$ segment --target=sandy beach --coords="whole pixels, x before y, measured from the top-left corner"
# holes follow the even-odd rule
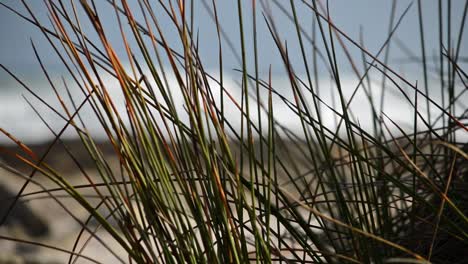
[[[39,173],[35,173],[9,217],[7,223],[0,227],[0,235],[18,240],[23,240],[50,246],[58,248],[54,249],[38,245],[0,239],[0,252],[10,252],[4,255],[0,263],[66,263],[69,259],[71,254],[64,252],[72,250],[83,224],[89,218],[89,213],[63,190],[57,190],[57,185]],[[80,141],[69,140],[62,143],[58,143],[50,149],[44,161],[53,168],[71,184],[77,186],[89,184],[83,173],[70,157],[70,152],[80,163],[81,168],[97,183],[103,182],[94,164]],[[31,174],[32,168],[10,154],[15,153],[26,155],[18,147],[11,145],[4,145],[1,157],[2,163],[0,184],[9,192],[1,195],[1,201],[0,213],[3,215]],[[100,229],[96,221],[92,221],[87,225],[90,231],[98,230],[95,237],[85,241],[92,236],[85,231],[77,248],[83,247],[81,254],[101,263],[115,263],[119,261],[114,254],[118,255],[121,259],[125,259],[124,252],[108,233]],[[101,142],[97,144],[109,165],[115,170],[119,168],[119,162],[111,145],[105,142]],[[48,151],[51,142],[46,142],[42,144],[28,145],[39,157]],[[287,158],[302,156],[300,152],[284,152],[284,148],[278,145],[279,150],[283,149],[283,158],[287,163]],[[97,194],[89,187],[80,189],[84,194],[89,193],[89,200],[97,204],[99,200],[91,196]],[[23,216],[18,212],[26,211],[33,220],[26,224],[21,221]],[[306,166],[299,168],[291,168],[299,174],[307,171]],[[80,257],[76,263],[93,263]],[[51,190],[55,198],[46,192],[43,188]],[[102,210],[102,215],[106,216],[109,212]],[[103,243],[113,250],[105,249]],[[64,149],[63,144],[67,146],[69,153]],[[234,151],[238,152],[238,148],[233,147]],[[260,152],[257,146],[256,152]],[[102,243],[95,238],[101,239]]]
[[[89,216],[85,209],[72,199],[63,191],[56,190],[57,185],[39,173],[36,173],[23,192],[22,196],[9,216],[6,223],[0,227],[0,235],[17,240],[23,240],[50,246],[69,252],[73,247],[82,227],[80,223],[85,221]],[[0,239],[0,250],[1,254],[0,263],[66,263],[70,257],[68,253],[38,245]],[[0,216],[4,215],[17,194],[31,174],[32,170],[29,166],[9,155],[4,151],[1,155],[2,168],[0,168],[0,185],[5,191],[0,194],[1,203]],[[63,147],[58,146],[52,148],[44,161],[57,170],[67,181],[76,186],[85,184],[89,184],[83,175]],[[91,175],[99,183],[98,174],[81,144],[77,141],[67,141],[66,144],[87,174]],[[117,260],[95,239],[91,239],[81,254],[102,263],[113,263]],[[98,145],[105,154],[109,164],[116,164],[115,156],[110,153],[110,145],[102,143]],[[98,229],[97,236],[115,249],[118,248],[107,233]],[[47,151],[50,143],[30,145],[33,151],[41,155]],[[22,153],[17,147],[9,145],[2,147],[11,153]],[[99,227],[94,221],[87,225],[90,230],[94,230]],[[52,190],[55,199],[45,192],[43,188]],[[80,241],[86,241],[90,235],[85,233]],[[75,263],[92,263],[82,258]],[[24,222],[25,214],[30,218],[29,222]],[[80,190],[86,193],[87,188]],[[18,173],[11,171],[15,169]],[[92,196],[89,201],[93,201]]]

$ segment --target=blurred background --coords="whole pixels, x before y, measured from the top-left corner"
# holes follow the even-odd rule
[[[361,42],[371,54],[377,54],[400,18],[401,22],[398,26],[387,49],[380,53],[379,59],[386,60],[388,65],[412,83],[422,84],[421,47],[420,29],[416,1],[328,0],[329,15],[336,26],[357,42]],[[72,91],[76,91],[62,63],[38,28],[2,6],[0,10],[0,63],[14,74],[32,90],[53,106],[59,105],[35,55],[31,43],[35,46],[57,89],[64,91],[64,80],[68,81]],[[27,91],[4,70],[0,70],[0,127],[27,143],[40,142],[52,138],[52,134],[25,100],[29,100],[57,132],[65,123]],[[273,86],[287,97],[291,95],[283,62],[262,15],[273,14],[277,30],[288,47],[292,65],[303,65],[300,50],[290,14],[286,14],[281,7],[290,10],[289,1],[257,1],[257,25],[259,61],[259,78],[268,80],[268,70],[271,64],[273,75]],[[439,34],[441,29],[444,44],[454,40],[449,34],[458,36],[461,24],[465,14],[465,0],[443,1],[422,1],[423,27],[426,52],[433,76],[429,76],[429,91],[432,98],[440,100],[441,94],[435,88],[439,86],[434,62],[438,60],[440,47]],[[219,20],[224,31],[223,48],[223,71],[228,89],[239,96],[239,81],[242,75],[236,70],[241,69],[237,1],[216,1]],[[199,52],[206,70],[215,76],[219,76],[218,46],[211,1],[194,1],[194,26],[199,44]],[[123,61],[128,61],[116,21],[115,12],[106,12],[107,1],[98,1],[98,9],[107,34]],[[388,90],[383,112],[403,125],[407,122],[411,123],[411,115],[405,114],[408,109],[400,92],[392,86]],[[351,94],[359,82],[342,48],[337,48],[337,57],[343,88]],[[317,67],[320,78],[318,82],[322,97],[328,102],[333,98],[333,84],[327,64],[319,57]],[[370,129],[370,109],[364,95],[359,93],[350,105],[361,125]],[[296,0],[299,7],[297,11],[305,34],[311,38],[314,33],[320,36],[310,8]],[[176,50],[180,50],[180,41],[166,14],[155,5],[155,9],[167,40]],[[244,1],[245,29],[247,57],[252,58],[253,45],[252,36],[252,1]],[[46,25],[51,25],[43,1],[26,1],[37,18]],[[276,117],[294,130],[300,125],[288,119],[289,111],[278,104]],[[347,50],[359,68],[363,68],[361,51],[344,39]],[[28,10],[19,1],[8,0],[1,2],[29,18]],[[371,70],[372,89],[378,94],[383,83],[381,73]],[[452,24],[440,29],[438,19],[440,2],[443,19],[450,18]],[[89,128],[98,137],[103,135],[97,123],[89,122]],[[89,24],[84,22],[82,26],[92,39],[99,43]],[[463,65],[467,60],[467,49],[461,49],[459,62]],[[128,1],[133,5],[135,16],[142,18],[137,1]],[[329,126],[334,126],[333,114],[324,112]],[[0,142],[5,145],[12,141],[0,134]],[[322,40],[317,38],[316,47],[324,52]],[[254,70],[253,59],[246,64],[251,74]],[[76,136],[71,130],[63,136],[70,139]],[[326,1],[321,1],[322,13],[326,13]],[[305,72],[299,66],[295,70],[299,76]],[[305,53],[312,58],[312,44]],[[84,16],[83,11],[78,8],[78,16]],[[63,1],[65,6],[70,5],[69,1]],[[80,99],[80,92],[73,95]],[[111,77],[109,83],[116,83]],[[117,97],[119,89],[114,89]],[[401,16],[409,6],[408,12]],[[393,86],[387,81],[385,85]]]

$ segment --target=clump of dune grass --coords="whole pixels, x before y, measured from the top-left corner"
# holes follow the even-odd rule
[[[201,1],[211,16],[218,49],[213,52],[219,61],[218,74],[210,74],[205,68],[199,49],[198,29],[194,25],[194,1],[136,1],[131,9],[127,1],[109,1],[106,10],[98,10],[92,0],[81,0],[63,4],[59,1],[43,1],[51,23],[41,22],[25,1],[25,13],[0,4],[29,22],[45,35],[73,83],[63,82],[66,92],[61,94],[41,60],[44,55],[31,45],[61,107],[56,108],[43,101],[67,123],[60,131],[51,131],[55,138],[50,145],[62,144],[89,184],[86,189],[99,197],[99,202],[92,201],[55,169],[44,162],[48,152],[39,157],[17,138],[3,130],[24,152],[14,154],[34,170],[29,177],[33,182],[35,174],[43,174],[82,206],[100,225],[126,252],[128,259],[117,258],[119,262],[142,263],[418,263],[462,263],[467,255],[468,240],[467,149],[466,105],[467,75],[459,61],[467,6],[460,25],[451,25],[446,14],[439,12],[440,44],[435,63],[427,59],[420,1],[408,6],[401,14],[391,11],[388,37],[377,53],[370,53],[362,41],[353,39],[333,24],[326,1],[237,1],[238,36],[226,36],[216,1]],[[410,58],[424,70],[420,80],[408,79],[396,69],[389,66],[387,53],[403,18],[413,9],[417,10],[420,25],[420,53]],[[259,73],[258,30],[260,23],[268,30],[289,82],[286,87],[292,96],[284,96],[285,88],[275,85],[272,72]],[[387,116],[383,106],[386,101],[385,90],[376,96],[371,79],[378,76],[383,86],[401,95],[414,121],[408,129]],[[84,107],[90,107],[104,131],[119,161],[119,169],[113,170],[87,128],[88,122],[80,113]],[[66,129],[75,130],[99,174],[97,178],[89,175],[60,138]],[[363,92],[362,100],[369,103],[372,129],[363,129],[350,108],[354,96],[345,95],[345,89]],[[223,56],[228,49],[239,57],[239,68],[234,70],[241,96],[237,99],[227,85]],[[54,244],[52,249],[70,252],[70,263],[85,257],[79,245],[88,239],[99,239],[85,220],[73,248],[62,248]],[[326,68],[333,84],[335,97],[332,105],[320,96],[318,64]],[[283,40],[271,11],[272,6],[286,14],[297,38]],[[115,20],[112,26],[121,32],[120,51],[107,35],[108,28],[101,19],[104,12],[113,12]],[[291,112],[300,129],[291,130],[276,118],[277,101]],[[353,87],[344,87],[340,63],[350,64],[359,82]],[[441,100],[432,98],[427,89],[433,77],[439,80]],[[314,32],[307,32],[304,18],[298,16],[298,9],[308,9]],[[169,24],[178,35],[176,43],[170,43],[162,26]],[[36,97],[36,92],[2,64],[3,69],[20,82]],[[331,112],[336,123],[332,126],[325,125],[324,112]],[[301,60],[291,59],[291,42],[297,47]],[[69,87],[76,87],[83,95],[80,101],[73,97]],[[446,40],[442,31],[447,28],[459,34]],[[345,52],[347,62],[338,62],[336,53]],[[112,89],[120,91],[123,99],[116,100],[112,95]],[[358,61],[348,50],[359,51],[362,56]],[[233,107],[237,116],[227,113],[227,107]],[[183,112],[176,103],[179,98],[183,101]],[[46,189],[42,192],[54,197],[54,192]],[[100,208],[107,208],[108,215],[101,214]],[[112,86],[105,81],[111,76]],[[16,198],[27,195],[21,191]],[[170,75],[176,82],[167,81]],[[296,69],[304,69],[300,76]]]

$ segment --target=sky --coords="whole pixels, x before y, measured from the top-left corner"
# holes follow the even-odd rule
[[[359,40],[359,35],[361,28],[364,36],[364,42],[371,52],[376,53],[388,35],[392,0],[329,0],[329,8],[331,17],[337,26],[355,40]],[[34,41],[40,51],[44,54],[51,53],[49,46],[39,31],[30,24],[2,7],[0,11],[0,33],[2,37],[0,44],[0,63],[12,67],[29,67],[37,64],[31,46],[30,40]],[[206,67],[217,67],[218,59],[212,52],[217,50],[216,29],[201,1],[195,2],[197,29],[199,36],[201,57],[205,59]],[[407,7],[411,5],[410,9],[397,30],[396,37],[408,46],[411,51],[418,52],[420,43],[418,30],[417,7],[417,1],[403,0],[398,0],[396,6],[396,19],[400,16]],[[437,18],[438,12],[438,0],[424,0],[422,5],[424,28],[429,52],[437,50],[438,24]],[[220,19],[223,28],[238,50],[239,40],[237,6],[236,1],[218,1],[217,5]],[[281,64],[279,56],[271,56],[272,53],[277,53],[273,44],[271,37],[261,16],[261,11],[258,7],[258,38],[260,58],[265,59],[275,65]],[[272,3],[274,16],[281,35],[290,43],[297,43],[294,29],[291,23]],[[104,23],[108,22],[107,32],[117,43],[121,41],[116,26],[110,23],[115,21],[107,3],[103,0],[98,8],[102,13]],[[312,17],[310,9],[296,0],[298,13],[302,25],[310,34]],[[454,28],[458,28],[464,8],[465,1],[459,0],[453,0],[451,10]],[[42,1],[32,1],[27,1],[41,20],[47,22],[46,12]],[[245,18],[247,21],[246,40],[252,40],[249,20],[251,16],[251,0],[243,0]],[[235,67],[238,63],[232,53],[228,52],[226,46],[224,58],[226,64]],[[26,14],[19,0],[2,0],[5,4],[9,5]],[[172,27],[163,24],[170,41],[177,38]],[[394,59],[406,57],[404,53],[397,47],[391,50]],[[57,57],[52,55],[43,57],[47,64],[52,65],[57,63]],[[295,59],[300,59],[299,52],[289,55]],[[261,70],[265,71],[270,66],[263,62]],[[129,1],[138,13],[138,8],[135,1]],[[280,1],[288,8],[289,1]],[[351,48],[351,52],[358,52],[356,48]],[[444,12],[449,12],[446,5]]]

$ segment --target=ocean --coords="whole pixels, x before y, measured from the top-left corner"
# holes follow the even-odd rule
[[[38,70],[29,70],[26,74],[22,72],[15,73],[42,101],[5,73],[2,73],[0,81],[0,127],[18,139],[26,143],[36,143],[51,140],[66,124],[65,118],[66,114],[52,88],[43,74]],[[414,100],[414,89],[401,83],[401,91],[387,79],[384,105],[385,121],[390,129],[396,129],[390,119],[408,132],[413,131],[414,111],[412,104]],[[290,82],[285,75],[276,74],[272,78],[272,87],[277,93],[273,98],[274,118],[283,126],[300,134],[302,130],[301,123],[298,117],[283,100],[285,98],[294,103],[294,98]],[[315,91],[319,93],[322,103],[320,103],[322,124],[332,130],[336,129],[339,117],[329,108],[333,108],[340,113],[342,112],[336,85],[329,77],[318,80],[319,88],[314,87]],[[369,133],[373,131],[373,116],[370,102],[362,86],[360,86],[350,104],[353,121]],[[71,96],[77,105],[85,98],[83,93],[70,77],[63,72],[51,72],[51,80],[71,112],[73,108],[65,88],[65,83],[69,88]],[[124,122],[128,122],[125,111],[124,99],[118,82],[107,73],[103,73],[103,79],[108,91],[113,99]],[[90,107],[86,106],[80,111],[80,115],[90,133],[98,140],[106,137],[101,125]],[[167,74],[168,86],[173,96],[176,108],[183,122],[189,122],[182,95],[174,75]],[[241,73],[224,73],[224,88],[239,105],[241,101],[241,91],[240,87]],[[230,121],[234,128],[239,131],[241,126],[241,113],[235,104],[225,95],[225,107],[226,119]],[[340,78],[344,96],[348,102],[360,81],[351,75],[346,75]],[[381,76],[371,79],[371,88],[365,87],[378,99],[374,103],[376,111],[380,113]],[[439,87],[439,82],[435,79],[430,82],[429,92],[431,99],[440,104],[442,96]],[[258,124],[256,97],[249,97],[252,122]],[[466,109],[468,94],[463,94],[456,107],[456,111],[461,116]],[[210,81],[210,89],[219,107],[220,87],[216,82]],[[302,96],[309,105],[309,109],[314,110],[311,93],[302,86]],[[430,109],[432,122],[440,122],[441,110],[431,105]],[[417,109],[425,116],[427,111],[424,97],[419,95]],[[70,126],[61,137],[65,139],[76,138],[78,133]],[[265,87],[260,87],[260,96],[262,104],[267,106],[268,92]],[[0,144],[7,144],[12,143],[10,139],[4,135],[0,135]],[[255,95],[255,82],[249,82],[250,94]],[[263,110],[259,118],[264,122],[267,120],[267,116]],[[418,130],[425,130],[425,124],[419,121]],[[306,83],[307,77],[303,74],[298,77]],[[415,84],[417,79],[407,78]],[[55,109],[55,111],[43,103],[45,102]],[[424,92],[420,81],[419,89]],[[268,79],[268,76],[259,76],[263,79]],[[155,85],[155,81],[150,81],[151,85]],[[159,94],[158,100],[163,100]],[[147,70],[145,75],[150,76]]]

